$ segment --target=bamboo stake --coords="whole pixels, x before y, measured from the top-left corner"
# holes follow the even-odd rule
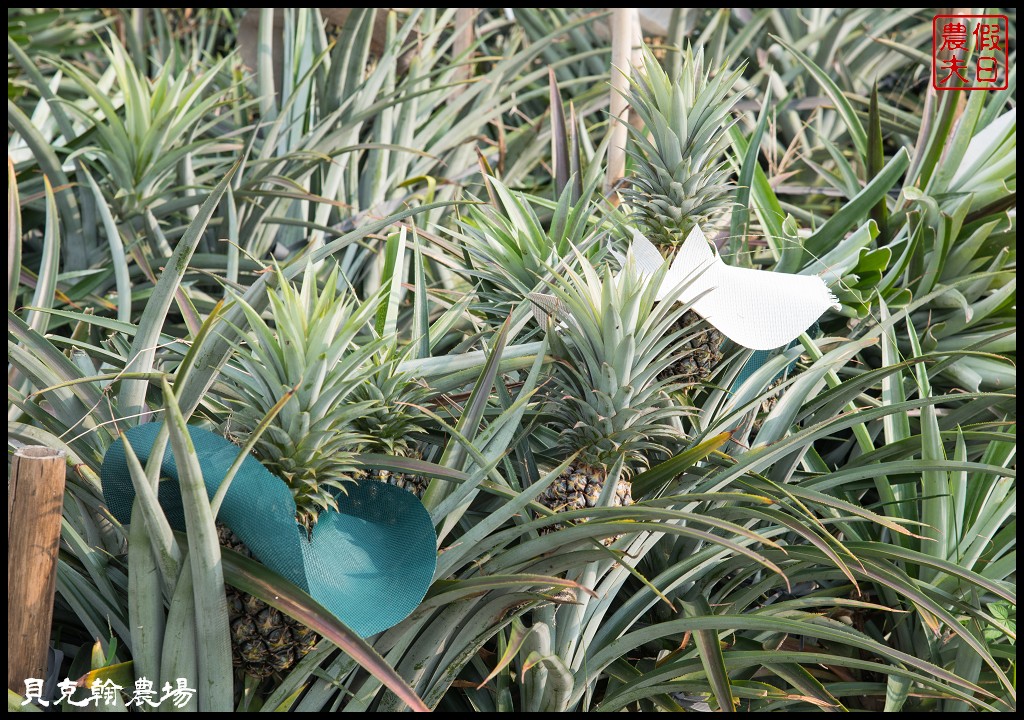
[[[47,652],[51,629],[58,549],[61,528],[66,462],[64,452],[41,446],[28,446],[20,449],[13,455],[9,485],[8,522],[8,688],[22,694],[26,691],[25,680],[29,678],[45,679],[47,670]]]
[[[623,69],[626,73],[627,85],[633,69],[641,66],[643,61],[643,47],[644,43],[642,25],[638,8],[632,8],[631,31],[630,62],[628,67]],[[628,113],[628,121],[634,128],[643,129],[643,121],[637,113]]]
[[[613,204],[617,204],[618,198],[612,193],[625,172],[628,112],[628,105],[625,94],[629,88],[629,77],[631,58],[631,48],[634,36],[633,28],[634,8],[615,8],[612,17],[612,58],[610,104],[611,123],[609,131],[611,135],[608,151],[608,158],[605,187],[605,193]]]
[[[453,41],[452,54],[454,58],[459,58],[468,52],[475,41],[475,25],[479,8],[457,8],[455,19],[455,36]],[[473,69],[470,56],[462,59],[463,64],[456,68],[453,78],[454,83],[464,83],[472,77]],[[460,85],[453,89],[453,95],[460,93],[464,90],[465,86]]]

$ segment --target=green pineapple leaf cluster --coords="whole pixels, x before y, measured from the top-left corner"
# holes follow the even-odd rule
[[[642,66],[632,79],[628,98],[632,109],[643,122],[643,129],[632,128],[629,151],[634,161],[634,173],[624,194],[634,211],[635,222],[656,245],[670,248],[681,244],[694,225],[712,223],[729,206],[731,188],[723,155],[729,142],[728,127],[731,123],[730,114],[738,96],[732,92],[740,71],[711,73],[704,68],[703,50],[684,50],[680,78],[675,83],[646,47]]]
[[[238,370],[230,375],[235,402],[228,424],[228,436],[243,442],[275,411],[280,400],[289,397],[255,442],[254,452],[264,465],[287,483],[297,504],[297,522],[310,532],[320,512],[337,507],[332,492],[344,489],[344,483],[351,480],[352,458],[365,439],[354,422],[371,408],[373,400],[360,397],[358,391],[374,370],[369,359],[381,350],[381,341],[362,336],[373,316],[377,301],[358,302],[349,288],[339,286],[339,268],[332,270],[322,288],[318,287],[317,276],[311,264],[306,270],[300,288],[289,284],[278,270],[277,287],[269,290],[269,314],[274,326],[239,297],[249,328],[238,330],[244,338],[235,345]]]
[[[636,271],[632,258],[628,258],[621,272],[615,275],[607,264],[599,270],[582,260],[579,272],[567,270],[550,286],[559,307],[552,320],[557,326],[549,333],[551,353],[558,359],[554,369],[552,401],[548,404],[549,426],[558,432],[558,446],[567,456],[578,451],[580,462],[590,467],[609,467],[624,459],[626,470],[647,464],[651,455],[665,451],[665,442],[681,434],[681,428],[672,420],[689,411],[669,399],[669,392],[678,386],[666,371],[676,362],[683,333],[672,328],[681,311],[671,302],[657,302],[656,295],[664,277],[666,265],[648,279]]]
[[[461,270],[476,286],[480,301],[478,307],[483,314],[502,320],[530,292],[544,287],[544,280],[576,251],[592,256],[599,250],[595,240],[601,228],[601,217],[596,213],[597,206],[589,200],[592,185],[582,199],[573,199],[571,187],[564,189],[552,210],[550,221],[545,220],[537,208],[546,209],[547,202],[528,194],[511,191],[496,178],[488,178],[494,203],[481,206],[470,206],[457,234],[464,266]]]

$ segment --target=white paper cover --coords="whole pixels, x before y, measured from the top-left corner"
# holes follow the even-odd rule
[[[725,263],[707,240],[699,227],[695,226],[673,260],[658,296],[660,300],[666,297],[680,284],[687,283],[677,298],[679,302],[692,303],[691,308],[731,340],[745,347],[756,350],[769,350],[787,345],[805,331],[830,307],[837,309],[841,307],[822,279],[818,277],[732,267]],[[645,236],[635,230],[631,249],[640,271],[648,275],[653,274],[664,261],[657,249]]]

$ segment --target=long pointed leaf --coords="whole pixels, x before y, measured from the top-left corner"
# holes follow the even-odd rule
[[[230,711],[233,707],[233,670],[227,607],[224,597],[224,580],[218,537],[199,461],[184,418],[181,414],[170,385],[164,380],[163,387],[168,431],[179,475],[186,526],[194,596],[195,626],[197,637],[202,639],[197,645],[197,673],[195,683],[200,711]]]
[[[139,323],[138,330],[132,343],[129,360],[126,371],[147,372],[152,371],[156,353],[156,346],[168,312],[190,260],[232,177],[241,161],[235,163],[215,187],[203,204],[178,244],[150,297]],[[129,380],[124,382],[118,398],[118,405],[123,415],[128,418],[137,418],[145,409],[146,380]]]

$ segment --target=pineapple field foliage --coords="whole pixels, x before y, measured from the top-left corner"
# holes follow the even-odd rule
[[[67,451],[68,469],[52,641],[73,661],[63,676],[190,678],[201,710],[683,711],[720,710],[1012,711],[1015,707],[1015,392],[1016,72],[1004,92],[929,91],[931,14],[912,10],[683,9],[637,59],[628,100],[636,112],[620,205],[603,194],[611,62],[607,14],[571,9],[480,10],[355,11],[336,29],[308,8],[259,17],[256,67],[244,67],[235,49],[241,20],[236,10],[9,10],[8,136],[9,448],[39,443]],[[185,424],[220,432],[291,483],[304,526],[331,509],[330,487],[385,480],[420,494],[440,538],[436,576],[422,604],[398,626],[365,640],[236,546],[221,547]],[[826,275],[843,308],[759,365],[682,306],[659,302],[620,257],[635,226],[668,253],[698,221],[731,265]],[[174,533],[151,492],[140,494],[130,526],[120,526],[104,508],[98,473],[106,449],[128,426],[163,419],[196,532]],[[271,641],[269,670],[245,673],[234,668],[245,607],[255,607],[262,632],[283,628],[305,646],[293,657]],[[156,487],[160,466],[131,466],[135,487]],[[555,295],[558,307],[536,313],[535,294]]]

